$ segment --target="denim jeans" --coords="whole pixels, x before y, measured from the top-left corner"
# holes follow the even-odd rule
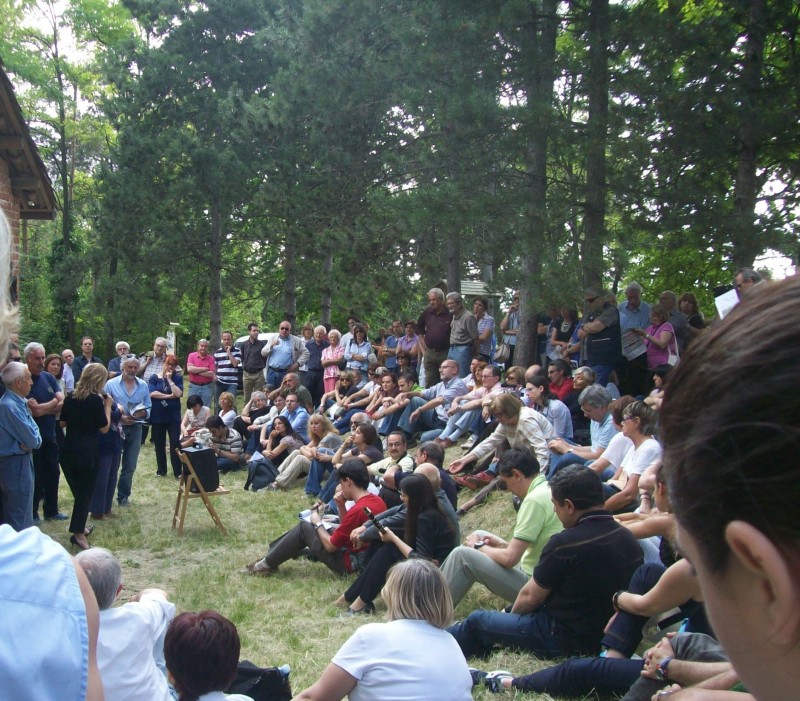
[[[470,373],[470,368],[473,352],[473,344],[460,346],[450,346],[448,353],[448,359],[453,360],[459,365],[459,371],[458,375],[462,378],[467,377]]]
[[[457,641],[465,657],[482,656],[488,655],[496,644],[510,648],[532,652],[537,656],[545,659],[559,657],[563,655],[555,630],[555,624],[547,612],[542,610],[527,614],[515,614],[496,611],[479,610],[472,613],[463,621],[452,626],[448,630]]]
[[[287,369],[279,370],[268,367],[266,380],[267,384],[271,390],[280,387],[283,380],[288,371]]]
[[[32,509],[34,486],[34,473],[32,457],[30,453],[0,457],[0,490],[3,496],[3,511],[4,521],[14,529],[20,531],[33,525],[33,516]]]
[[[142,424],[134,424],[123,427],[121,470],[117,487],[117,496],[118,504],[129,498],[131,494],[133,475],[136,469],[141,446]]]
[[[620,696],[626,693],[639,677],[643,663],[642,659],[636,660],[599,657],[586,658],[574,657],[556,665],[532,674],[513,678],[512,687],[529,692],[544,693],[558,697],[581,698],[591,696],[595,693],[604,696]]]
[[[190,382],[189,385],[189,395],[198,395],[201,397],[204,406],[211,408],[214,390],[214,382],[210,382],[206,384],[200,385]]]
[[[322,489],[322,481],[328,471],[332,469],[332,463],[313,459],[310,466],[305,488],[305,494],[315,496],[319,495]],[[333,455],[335,451],[319,448],[320,452]]]
[[[410,419],[411,414],[427,402],[420,397],[414,397],[410,401],[403,413],[398,424],[399,428],[409,435],[412,435],[419,431],[427,431],[436,430],[437,434],[446,427],[446,422],[442,421],[438,416],[434,409],[429,409],[419,414],[415,422]]]

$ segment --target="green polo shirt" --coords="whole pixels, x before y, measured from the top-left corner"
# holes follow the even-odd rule
[[[552,535],[563,530],[563,526],[557,517],[553,509],[550,488],[545,476],[540,474],[532,482],[525,498],[521,503],[518,513],[513,537],[529,543],[528,547],[522,557],[519,566],[528,576],[532,575],[533,570],[540,558],[543,549]]]

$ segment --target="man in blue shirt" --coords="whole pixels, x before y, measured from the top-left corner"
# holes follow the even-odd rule
[[[92,363],[103,363],[101,358],[93,354],[93,339],[87,336],[82,338],[81,344],[82,354],[74,358],[71,367],[75,385],[79,381],[81,373],[87,364]]]
[[[291,335],[291,323],[285,320],[280,323],[278,334],[270,333],[260,354],[267,359],[267,384],[272,390],[280,387],[286,372],[297,372],[300,366],[307,362],[309,355],[304,338]]]
[[[632,331],[636,329],[646,329],[650,324],[650,306],[642,300],[642,286],[636,282],[631,282],[625,289],[626,302],[620,303],[618,307],[620,318],[620,328],[622,335],[623,357],[621,369],[621,392],[635,396],[646,394],[649,387],[651,375],[648,371],[647,364],[646,348],[640,336]]]
[[[290,393],[286,397],[286,405],[281,414],[287,418],[294,429],[307,444],[309,439],[307,430],[309,417],[307,410],[301,405],[297,394]]]
[[[18,531],[33,526],[32,511],[34,480],[33,472],[32,451],[42,446],[40,432],[31,414],[26,398],[32,387],[31,373],[23,363],[12,362],[7,365],[2,374],[2,380],[6,390],[0,401],[0,489],[3,495],[3,517],[5,522]]]
[[[138,457],[141,445],[142,425],[150,415],[151,401],[148,384],[135,376],[141,362],[136,356],[131,354],[121,360],[122,374],[106,383],[105,390],[112,398],[122,413],[123,440],[121,469],[117,490],[117,500],[120,507],[128,506],[132,487],[132,478],[137,466]]]
[[[33,459],[35,480],[33,504],[33,523],[39,522],[38,510],[40,501],[43,501],[44,519],[49,520],[66,520],[67,516],[58,511],[58,490],[60,473],[59,464],[59,451],[56,439],[56,417],[60,412],[64,399],[59,383],[53,375],[45,371],[45,349],[40,343],[32,342],[24,348],[24,358],[32,379],[32,387],[27,397],[29,409],[39,429],[42,441],[41,446],[33,451]]]

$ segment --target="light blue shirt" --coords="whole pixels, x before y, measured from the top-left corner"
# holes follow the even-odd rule
[[[113,399],[115,403],[122,406],[123,415],[128,416],[132,414],[134,408],[141,404],[146,407],[147,415],[149,419],[152,404],[148,384],[136,377],[135,385],[133,391],[129,395],[127,387],[124,382],[124,374],[110,380],[106,383],[105,390]]]
[[[291,336],[285,339],[278,337],[279,344],[272,349],[270,353],[269,366],[278,369],[286,369],[294,363],[292,352],[293,348]]]
[[[29,410],[26,399],[7,388],[5,393],[0,400],[0,457],[25,454],[39,448],[42,443],[40,432]]]
[[[606,448],[617,431],[613,423],[611,412],[608,410],[602,423],[592,420],[590,426],[591,445],[594,450]]]
[[[304,442],[308,443],[307,425],[310,417],[306,409],[302,407],[299,407],[292,412],[290,414],[285,407],[280,414],[288,419],[292,427],[300,436]]]
[[[639,308],[635,310],[630,307],[627,301],[618,305],[618,309],[620,316],[620,329],[623,334],[628,330],[637,328],[646,329],[650,324],[650,306],[644,301],[640,302]]]
[[[456,377],[447,382],[443,381],[427,389],[422,392],[422,398],[429,402],[432,399],[442,397],[443,403],[435,407],[435,412],[440,419],[446,422],[449,418],[447,412],[454,398],[467,394],[469,390],[464,382],[461,378]]]
[[[568,407],[562,402],[556,399],[551,399],[547,405],[541,409],[541,413],[550,421],[559,437],[572,440],[573,436],[573,427],[571,415]]]

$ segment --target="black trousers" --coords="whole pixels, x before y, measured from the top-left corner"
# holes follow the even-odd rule
[[[60,473],[59,464],[59,448],[55,437],[43,439],[41,447],[33,451],[34,476],[35,480],[34,486],[33,515],[37,515],[40,503],[43,499],[43,514],[45,518],[54,518],[58,512],[58,490]]]
[[[296,526],[271,543],[265,559],[267,565],[272,569],[277,569],[279,565],[302,554],[303,550],[308,547],[317,559],[324,564],[335,573],[341,575],[346,574],[344,555],[341,551],[329,552],[323,546],[316,532],[316,528],[308,521],[300,520]]]
[[[364,566],[355,582],[345,592],[345,599],[351,604],[358,596],[366,603],[373,603],[379,594],[385,583],[390,567],[405,558],[393,543],[386,543],[379,541],[371,545],[366,556]]]
[[[169,456],[173,473],[175,477],[180,477],[182,470],[182,464],[175,450],[180,446],[180,422],[174,422],[166,424],[159,423],[151,425],[152,437],[154,446],[157,465],[157,474],[163,475],[167,475],[166,442],[167,435],[169,437]]]

